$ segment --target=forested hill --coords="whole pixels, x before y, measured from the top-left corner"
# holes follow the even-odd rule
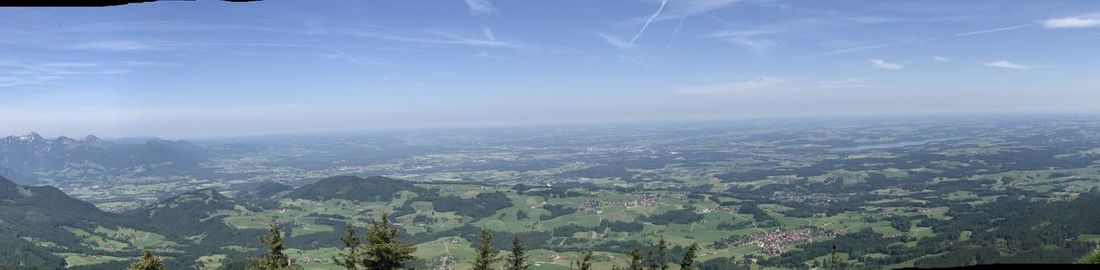
[[[163,200],[156,204],[126,213],[135,217],[145,223],[147,228],[183,242],[196,242],[203,245],[218,246],[237,244],[251,244],[260,231],[237,228],[228,224],[222,219],[240,212],[250,211],[247,207],[228,197],[212,189],[201,189]]]
[[[80,243],[81,239],[73,234],[70,229],[95,227],[100,224],[109,224],[121,221],[112,214],[101,211],[91,204],[69,197],[57,188],[46,186],[21,186],[0,175],[0,266],[40,266],[53,268],[64,265],[64,260],[41,245],[36,245],[30,242],[45,243]]]
[[[361,201],[390,201],[397,192],[402,191],[422,192],[427,190],[416,186],[411,182],[379,176],[374,176],[363,178],[352,176],[336,176],[318,180],[317,182],[299,187],[286,196],[291,198],[315,200],[338,199]]]

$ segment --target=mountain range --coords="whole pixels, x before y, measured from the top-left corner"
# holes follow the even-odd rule
[[[150,176],[189,175],[205,173],[198,164],[209,158],[208,150],[185,141],[172,141],[153,138],[149,139],[115,142],[101,139],[93,135],[89,135],[79,140],[63,136],[52,139],[47,139],[34,132],[30,134],[0,138],[0,172],[11,180],[25,184],[33,184],[46,182],[109,181],[120,176]]]

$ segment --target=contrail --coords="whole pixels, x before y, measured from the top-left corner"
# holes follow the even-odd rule
[[[672,36],[666,46],[666,48],[671,48],[672,44],[672,43],[676,38],[682,27],[686,18],[687,17],[682,17],[677,27],[673,33]]]
[[[336,48],[326,43],[322,42],[320,44],[326,48],[338,54],[338,55],[343,57],[354,64],[358,65],[362,67],[371,67],[366,63],[365,63],[354,57],[348,54],[343,51]]]
[[[999,32],[1012,30],[1024,28],[1030,26],[1028,25],[1019,25],[1015,26],[1007,27],[976,31],[956,34],[955,36],[958,37],[966,36],[983,34]]]
[[[628,47],[633,45],[636,40],[642,35],[647,28],[662,12],[669,0],[662,0],[661,4],[656,12],[649,16],[645,23],[644,23],[639,31],[633,37],[628,43]]]

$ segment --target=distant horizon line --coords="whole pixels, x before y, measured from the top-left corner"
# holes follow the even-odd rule
[[[151,139],[198,141],[211,141],[290,136],[320,136],[365,135],[373,133],[402,132],[446,131],[485,129],[526,129],[572,127],[589,127],[676,124],[742,124],[763,121],[797,121],[820,120],[848,121],[862,119],[873,119],[877,120],[913,118],[958,118],[962,117],[977,118],[1022,116],[1043,117],[1093,116],[1100,117],[1100,112],[943,112],[939,113],[913,113],[798,115],[764,116],[736,118],[706,118],[627,120],[617,120],[582,122],[512,124],[479,124],[444,126],[369,128],[318,130],[297,132],[244,133],[240,134],[175,136],[145,135],[140,134],[119,136],[115,135],[98,135],[94,132],[81,136],[72,136],[66,134],[43,136],[38,131],[16,132],[1,136],[0,138],[27,136],[35,133],[49,141],[64,137],[76,139],[91,136],[107,141],[117,141]]]

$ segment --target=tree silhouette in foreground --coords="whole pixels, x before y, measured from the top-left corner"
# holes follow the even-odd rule
[[[477,256],[473,262],[473,270],[488,270],[493,269],[491,266],[501,260],[499,256],[500,251],[493,248],[491,244],[492,236],[490,232],[485,228],[481,228],[479,238],[478,244],[476,248]]]
[[[513,236],[513,245],[511,253],[508,258],[507,263],[507,270],[526,270],[530,268],[530,266],[526,260],[526,252],[524,246],[517,236]]]
[[[699,249],[698,243],[694,243],[687,248],[685,253],[679,264],[681,270],[687,270],[694,269],[695,260],[697,255],[696,254]]]
[[[290,262],[290,258],[284,253],[285,249],[282,234],[277,224],[273,222],[269,224],[269,235],[260,236],[260,241],[267,247],[268,251],[262,258],[257,258],[253,257],[249,259],[249,264],[248,269],[261,270],[273,270],[300,269],[300,267],[292,266]]]
[[[360,252],[360,241],[356,234],[355,228],[349,223],[346,228],[346,235],[341,238],[347,253],[338,253],[333,259],[334,263],[346,270],[354,270],[358,269],[358,265],[362,260]]]
[[[365,238],[366,246],[362,249],[361,260],[361,264],[365,269],[376,270],[388,270],[405,269],[408,263],[415,259],[412,254],[417,248],[407,243],[398,242],[396,239],[397,233],[397,228],[389,224],[388,214],[383,213],[381,218],[377,221],[372,220],[371,226],[368,230]],[[354,233],[352,230],[349,234],[354,239]],[[353,257],[347,257],[344,259],[356,259]],[[353,255],[359,253],[351,252]]]
[[[584,253],[584,254],[581,259],[582,260],[571,262],[571,268],[572,270],[575,265],[577,270],[591,270],[592,265],[591,261],[593,257],[593,253],[590,249]]]
[[[650,269],[655,270],[669,270],[668,249],[668,244],[663,237],[659,241],[657,245],[657,253],[650,256]]]
[[[146,249],[141,251],[141,258],[137,261],[131,263],[127,269],[130,270],[167,270],[166,266],[160,261],[158,257],[154,256],[149,250]]]
[[[641,253],[640,248],[636,247],[630,253],[631,259],[628,270],[646,270]]]
[[[1100,246],[1089,253],[1085,256],[1078,260],[1079,263],[1086,264],[1100,264]]]

